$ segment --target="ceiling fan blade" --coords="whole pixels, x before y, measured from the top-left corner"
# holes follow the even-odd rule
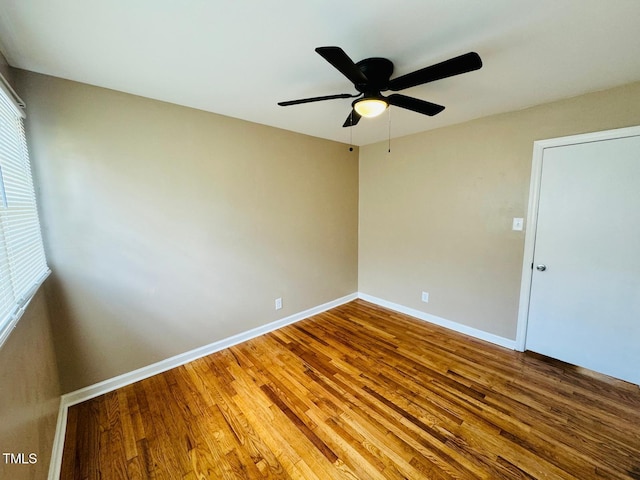
[[[396,78],[390,81],[389,86],[390,90],[397,91],[449,77],[479,69],[482,67],[482,61],[479,55],[475,52],[469,52],[469,53],[455,57],[445,61],[416,71]]]
[[[328,100],[334,99],[338,99],[353,98],[359,95],[353,95],[344,93],[346,94],[340,94],[308,98],[288,101],[278,102],[278,105],[283,106],[287,106],[307,103]]]
[[[434,116],[444,110],[444,106],[436,104],[415,98],[399,94],[392,94],[385,98],[389,104],[410,110],[419,113],[430,116]]]
[[[349,57],[340,47],[329,46],[327,47],[319,47],[314,50],[319,54],[346,77],[355,85],[365,83],[369,80],[367,78]]]
[[[348,127],[357,125],[361,117],[361,115],[357,113],[353,108],[345,121],[343,125],[343,127]]]

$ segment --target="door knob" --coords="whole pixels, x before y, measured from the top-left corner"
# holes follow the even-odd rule
[[[541,271],[545,271],[547,267],[543,264],[540,264],[536,266],[536,268],[537,270],[543,272]]]

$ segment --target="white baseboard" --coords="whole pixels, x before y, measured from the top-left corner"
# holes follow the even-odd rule
[[[366,294],[359,291],[358,298],[383,307],[423,320],[472,337],[492,343],[509,349],[516,350],[516,341],[493,334],[449,320],[398,304]]]
[[[61,398],[58,414],[55,434],[54,439],[49,467],[48,480],[59,480],[60,478],[63,452],[67,421],[68,407]]]
[[[169,370],[205,356],[230,347],[318,314],[359,298],[357,292],[270,323],[232,336],[158,362],[75,391],[62,395],[56,430],[48,480],[59,480],[66,428],[68,408],[74,405]]]

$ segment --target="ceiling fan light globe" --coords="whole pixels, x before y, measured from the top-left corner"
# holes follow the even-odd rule
[[[377,116],[381,114],[385,111],[388,106],[387,102],[383,100],[379,99],[372,99],[363,99],[358,101],[354,104],[354,108],[357,113],[363,117],[368,118],[372,118]]]

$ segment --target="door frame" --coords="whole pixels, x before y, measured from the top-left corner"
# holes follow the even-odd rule
[[[543,157],[545,149],[549,148],[594,142],[613,139],[640,136],[640,126],[629,127],[588,133],[534,141],[528,208],[526,220],[525,239],[517,324],[515,349],[519,351],[525,351],[533,270],[533,264],[538,215],[538,210],[541,182]]]

